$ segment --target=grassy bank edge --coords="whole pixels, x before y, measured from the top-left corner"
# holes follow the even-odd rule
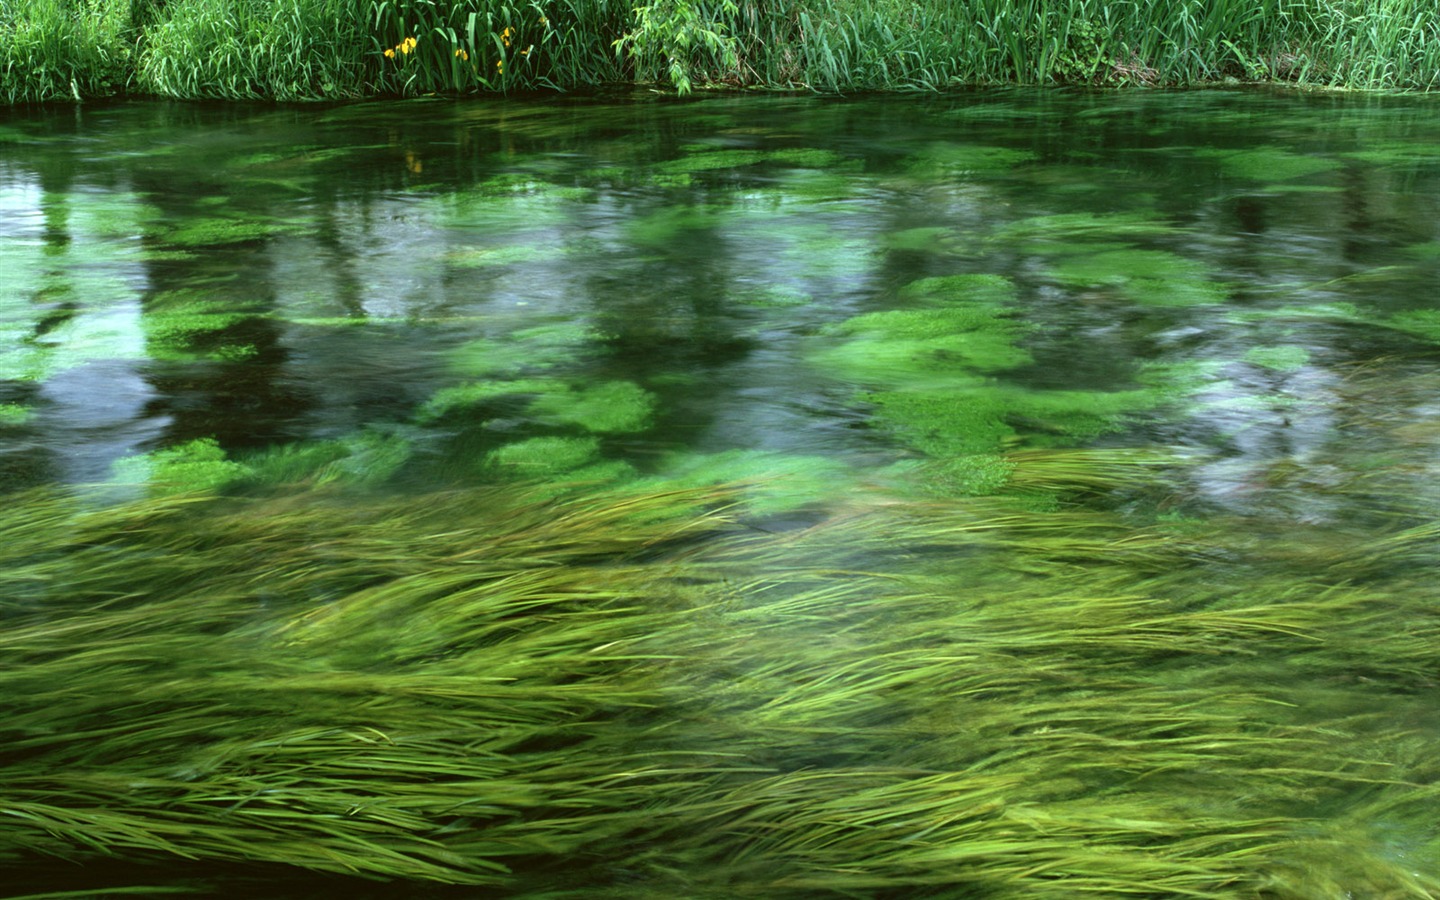
[[[1183,86],[1240,82],[1355,89],[1428,90],[1440,79],[1440,9],[1414,0],[1353,0],[1324,4],[1267,0],[1167,0],[1146,4],[1097,0],[921,0],[659,0],[644,6],[631,0],[39,0],[15,0],[0,11],[0,101],[10,105],[134,95],[186,99],[324,100],[362,97],[584,89],[617,84],[655,85],[684,94],[695,88],[808,90],[817,92],[920,91],[998,84]]]

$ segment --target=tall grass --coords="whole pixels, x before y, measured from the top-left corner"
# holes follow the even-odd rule
[[[162,18],[147,27],[138,62],[136,82],[142,91],[165,96],[199,98],[295,100],[355,96],[370,92],[366,82],[369,41],[354,12],[355,0],[174,0],[163,7]]]
[[[624,76],[611,44],[621,36],[630,12],[626,5],[608,0],[567,0],[563,3],[519,0],[369,0],[368,20],[373,61],[378,61],[375,83],[387,92],[409,94],[435,92],[500,91],[542,88],[563,90],[620,81]]]
[[[132,71],[132,33],[129,0],[9,0],[0,6],[0,101],[8,105],[107,96],[124,89]]]
[[[759,533],[727,518],[723,492],[624,492],[546,501],[509,488],[352,504],[329,490],[294,487],[285,497],[180,495],[97,509],[45,492],[12,498],[0,515],[0,694],[5,705],[0,770],[0,870],[37,892],[65,888],[47,857],[93,865],[115,854],[141,867],[130,875],[158,891],[234,862],[276,865],[272,878],[311,870],[422,884],[468,884],[533,896],[919,896],[938,891],[1000,898],[1426,896],[1435,893],[1433,739],[1414,728],[1431,708],[1439,619],[1424,593],[1366,567],[1381,543],[1336,560],[1316,552],[1302,581],[1257,561],[1241,580],[1221,576],[1209,559],[1253,550],[1226,545],[1227,528],[1179,537],[1095,512],[1028,513],[996,501],[904,503],[855,495],[817,526],[784,534]],[[1095,488],[1105,476],[1082,456],[1035,454],[1015,460],[1031,483]],[[1096,459],[1125,478],[1119,457]]]
[[[924,90],[983,84],[1194,84],[1228,80],[1274,80],[1357,88],[1428,89],[1440,79],[1440,8],[1420,0],[1344,0],[1327,4],[1292,0],[917,0],[577,0],[183,0],[162,4],[141,0],[15,0],[0,11],[0,95],[12,103],[112,94],[134,81],[142,92],[179,97],[331,98],[336,96],[572,89],[619,83],[663,84],[685,91],[698,85],[812,89],[821,91]],[[129,52],[138,36],[142,53]]]

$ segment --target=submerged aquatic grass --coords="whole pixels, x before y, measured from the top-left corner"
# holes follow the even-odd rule
[[[1431,679],[1440,618],[1404,581],[1353,584],[1342,564],[1302,585],[1260,574],[1243,586],[1212,578],[1208,555],[1241,551],[1222,529],[1183,535],[1095,511],[1032,512],[997,499],[913,500],[857,492],[807,528],[770,534],[731,516],[727,488],[664,490],[654,482],[561,499],[514,486],[354,503],[334,488],[166,496],[105,506],[46,490],[12,497],[0,519],[4,730],[0,866],[24,884],[59,858],[86,863],[119,853],[157,884],[214,890],[205,867],[241,861],[379,879],[486,886],[518,895],[614,891],[791,897],[965,888],[1004,898],[1103,895],[1233,897],[1239,891],[1300,899],[1317,884],[1417,898],[1437,888],[1434,871],[1386,848],[1434,846],[1428,743],[1408,738]],[[1033,487],[1095,489],[1167,461],[1072,451],[1029,451],[1010,460],[1015,477]]]

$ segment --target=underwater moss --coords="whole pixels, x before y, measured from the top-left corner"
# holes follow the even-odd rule
[[[419,408],[416,419],[423,423],[436,421],[454,412],[500,398],[517,398],[527,395],[564,392],[568,389],[563,382],[553,379],[532,378],[512,380],[497,380],[473,382],[440,389]]]
[[[545,393],[529,406],[529,413],[542,423],[579,425],[592,433],[622,433],[639,431],[647,428],[655,406],[655,397],[630,381],[613,381],[577,390]]]
[[[1036,155],[1030,151],[994,146],[956,144],[952,143],[933,143],[908,158],[905,162],[905,171],[910,176],[927,180],[962,177],[1002,171],[1035,159]]]
[[[446,357],[455,374],[470,377],[514,376],[527,372],[545,372],[574,362],[604,337],[593,328],[582,323],[545,324],[517,330],[501,336],[481,338],[465,342],[447,353]]]
[[[1127,212],[1123,213],[1064,213],[1030,217],[1002,225],[985,238],[984,246],[998,249],[1015,250],[1046,256],[1066,256],[1132,249],[1136,242],[1174,234],[1183,234],[1184,230],[1150,212]]]
[[[852,474],[844,462],[832,458],[786,454],[756,450],[733,450],[716,453],[674,453],[662,460],[655,475],[636,482],[632,489],[655,490],[725,487],[739,510],[751,515],[772,515],[791,511],[833,499],[836,486],[850,482]]]
[[[269,219],[257,214],[253,216],[239,217],[219,216],[195,217],[155,230],[155,236],[164,243],[181,247],[202,247],[261,241],[304,232],[308,228],[308,223],[278,219]]]
[[[1221,304],[1228,298],[1223,286],[1208,280],[1206,267],[1202,264],[1166,251],[1133,249],[1125,249],[1064,257],[1052,269],[1053,278],[1065,284],[1088,287],[1114,286],[1134,303],[1156,306],[1188,306]]]
[[[141,321],[145,336],[146,354],[155,359],[188,360],[207,353],[196,344],[210,340],[212,336],[250,318],[252,314],[236,309],[232,302],[211,296],[202,291],[179,290],[159,293],[150,298]],[[208,351],[245,358],[243,346],[223,345]]]
[[[908,283],[899,289],[898,295],[902,300],[941,303],[968,303],[980,308],[999,307],[1015,301],[1016,291],[1012,282],[1003,276],[991,274],[962,274],[924,278]]]
[[[1286,181],[1340,168],[1340,163],[1336,160],[1316,155],[1301,154],[1275,147],[1262,147],[1248,150],[1231,150],[1209,149],[1197,151],[1197,155],[1218,160],[1221,170],[1230,177],[1267,182]]]
[[[842,157],[832,151],[807,148],[768,150],[738,149],[720,150],[705,150],[689,153],[684,156],[656,164],[652,169],[659,174],[692,174],[719,170],[743,168],[762,163],[772,163],[789,167],[805,169],[825,169],[840,162]]]
[[[887,476],[899,478],[906,484],[916,486],[922,494],[946,497],[992,497],[1003,493],[1009,485],[1015,466],[1002,454],[978,452],[948,458],[927,460],[907,460],[890,467],[884,472]]]
[[[874,421],[903,444],[937,459],[969,454],[995,454],[1023,440],[1032,446],[1061,446],[1078,443],[1124,427],[1128,417],[1158,404],[1157,396],[1145,390],[1109,392],[1065,391],[1028,391],[1016,387],[980,385],[964,388],[951,387],[941,390],[917,389],[871,392],[861,398],[874,407]]]
[[[1379,324],[1420,337],[1428,341],[1440,342],[1440,311],[1420,309],[1397,313],[1382,320]]]
[[[1282,346],[1261,346],[1253,347],[1246,352],[1244,359],[1249,363],[1278,372],[1292,372],[1302,368],[1310,361],[1310,353],[1306,348],[1292,345]]]
[[[117,484],[146,486],[155,494],[212,490],[235,482],[248,476],[251,470],[247,466],[229,459],[214,438],[201,438],[183,444],[117,460],[112,467],[112,481]]]
[[[952,229],[941,227],[919,227],[886,233],[882,239],[882,244],[886,249],[913,252],[944,252],[948,243],[954,236]]]
[[[848,381],[867,384],[898,384],[945,378],[967,383],[976,379],[976,373],[999,371],[1027,364],[1032,357],[1014,343],[1024,330],[1023,323],[1001,316],[994,307],[980,303],[916,310],[895,310],[859,315],[829,328],[830,333],[850,338],[812,353],[811,362]]]
[[[22,425],[29,421],[33,412],[32,408],[24,405],[13,403],[0,403],[0,426],[11,426]]]
[[[527,479],[545,478],[578,469],[592,461],[599,454],[599,440],[592,437],[564,437],[548,436],[528,439],[510,443],[487,454],[483,463],[487,470],[498,472],[510,478]]]
[[[530,244],[513,244],[494,246],[453,248],[446,253],[444,258],[447,265],[462,269],[479,269],[512,265],[536,260],[553,258],[563,251],[561,247]]]

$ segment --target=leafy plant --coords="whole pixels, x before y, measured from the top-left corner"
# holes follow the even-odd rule
[[[635,27],[614,42],[616,53],[628,56],[641,79],[652,78],[662,72],[680,95],[689,94],[693,88],[692,76],[710,66],[718,66],[722,73],[732,72],[739,64],[733,40],[725,37],[723,24],[704,16],[694,0],[656,0],[652,4],[634,8]],[[719,13],[735,16],[739,11],[734,0],[721,0]]]

